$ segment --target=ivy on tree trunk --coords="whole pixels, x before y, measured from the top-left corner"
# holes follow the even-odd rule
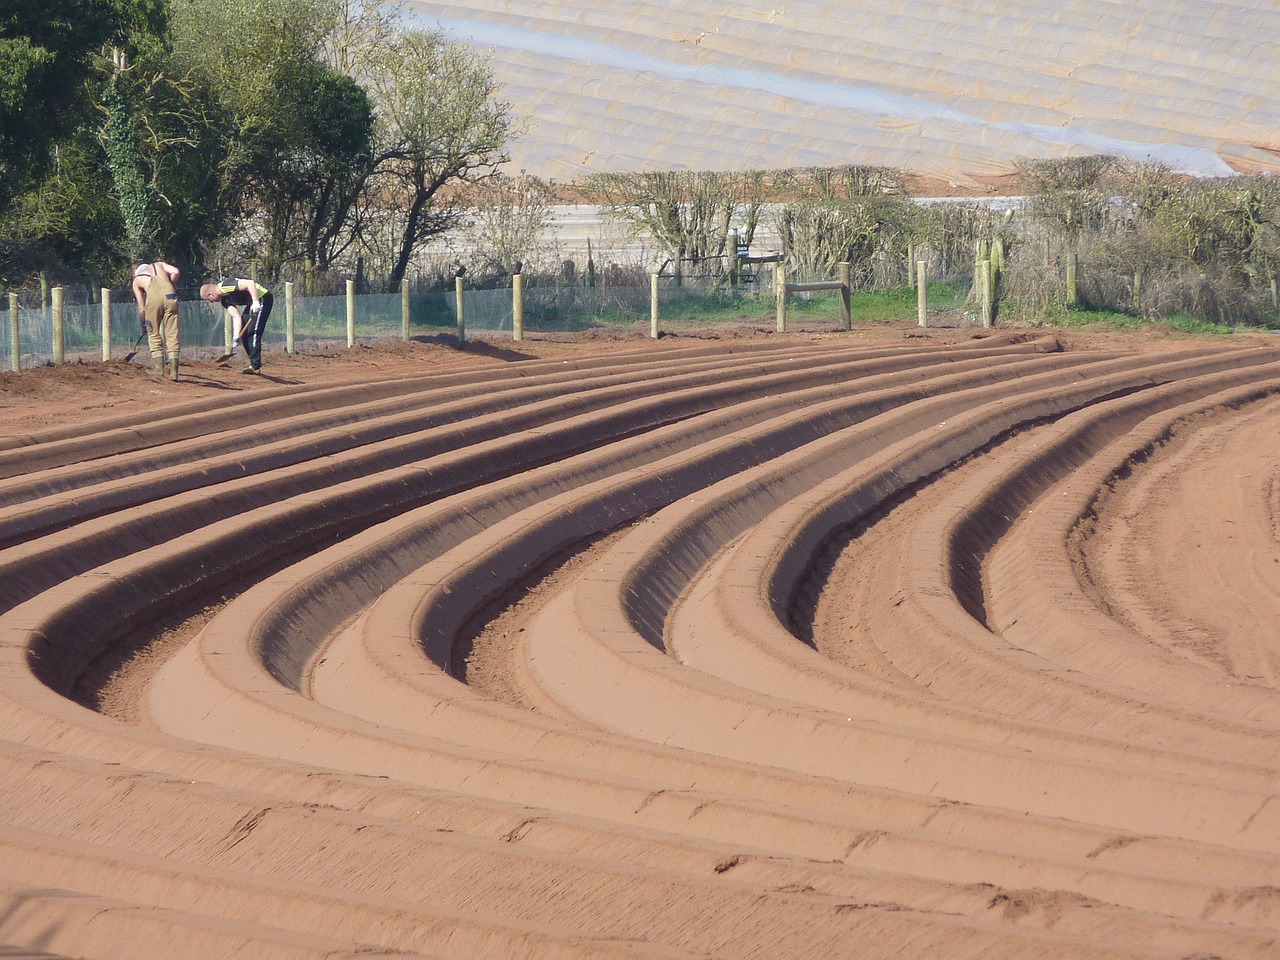
[[[153,236],[157,194],[149,182],[143,164],[139,138],[134,123],[133,112],[127,99],[119,87],[118,74],[106,82],[103,92],[103,105],[107,114],[104,135],[107,162],[125,226],[127,248],[131,260],[151,256],[150,246]]]

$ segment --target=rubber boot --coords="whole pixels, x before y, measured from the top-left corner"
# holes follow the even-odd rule
[[[165,366],[163,357],[160,355],[153,354],[152,359],[152,372],[157,375],[163,376],[165,373]]]
[[[176,382],[178,379],[179,361],[177,357],[173,357],[168,360],[169,379],[170,379]]]

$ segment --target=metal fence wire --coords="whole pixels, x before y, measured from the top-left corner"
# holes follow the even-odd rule
[[[579,332],[604,326],[612,329],[648,326],[652,320],[652,289],[648,286],[529,286],[523,287],[523,329],[525,333]],[[360,343],[402,338],[405,331],[405,299],[401,293],[355,295],[352,327],[348,326],[347,296],[292,297],[292,327],[294,352],[307,352],[347,345],[349,337]],[[104,324],[101,294],[86,287],[62,287],[62,337],[64,362],[102,360],[104,329],[108,329],[108,356],[120,357],[137,347],[141,329],[131,291],[110,290],[108,322]],[[0,339],[0,370],[14,370],[12,327],[17,322],[19,367],[47,364],[55,357],[55,310],[39,291],[25,291],[0,301],[4,332]],[[709,278],[685,278],[680,282],[664,277],[660,285],[666,326],[697,325],[697,305],[718,306],[770,292],[765,284],[733,291]],[[225,310],[200,299],[180,301],[180,343],[185,358],[206,359],[224,353],[230,334]],[[515,304],[511,287],[463,291],[463,324],[466,335],[512,336],[515,319]],[[406,304],[409,337],[436,337],[458,331],[458,295],[455,291],[410,293]],[[288,308],[283,291],[277,290],[263,339],[266,349],[285,349],[288,335]],[[138,353],[144,362],[149,354],[144,338]]]

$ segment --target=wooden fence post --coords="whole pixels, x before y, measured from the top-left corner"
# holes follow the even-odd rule
[[[729,268],[731,289],[736,288],[741,281],[742,257],[750,252],[749,245],[744,245],[742,236],[738,228],[731,228],[728,233],[727,242],[729,253],[728,264]]]
[[[841,301],[841,330],[846,331],[851,330],[851,264],[847,262],[841,262],[838,266],[838,272],[841,285],[840,293]]]
[[[347,325],[347,344],[349,348],[354,346],[355,342],[355,281],[349,278],[346,282],[346,303]]]
[[[101,355],[104,362],[111,359],[111,289],[103,286],[100,290],[102,347]]]
[[[9,297],[10,329],[11,359],[11,370],[18,373],[21,369],[19,308],[19,299],[17,294],[10,292]]]
[[[992,327],[993,307],[992,298],[993,276],[993,267],[990,259],[985,259],[979,262],[979,274],[981,286],[981,308],[982,324],[984,328]]]
[[[780,260],[775,267],[776,324],[776,332],[783,334],[786,330],[787,288],[786,267]]]
[[[61,365],[64,361],[65,340],[64,289],[61,285],[52,288],[52,334],[53,338],[52,351],[54,365]]]
[[[918,326],[927,328],[927,268],[924,260],[918,260],[915,268],[918,306]]]
[[[286,352],[292,356],[295,352],[295,320],[294,285],[292,281],[285,281],[285,311],[286,333]]]
[[[522,273],[515,273],[512,278],[513,314],[513,341],[523,341],[524,313],[523,278]]]
[[[466,337],[465,328],[464,293],[464,282],[461,276],[455,277],[455,288],[457,315],[457,339],[460,344],[464,342]]]
[[[1076,255],[1074,250],[1067,253],[1066,272],[1066,288],[1067,302],[1069,306],[1076,306],[1077,302],[1077,270]]]
[[[409,281],[407,277],[403,277],[401,283],[401,312],[402,340],[407,343],[410,339],[410,300]]]
[[[983,239],[979,239],[976,243],[973,277],[973,284],[976,297],[981,301],[983,286],[984,267],[983,263],[989,255],[987,242]]]
[[[652,339],[659,339],[659,272],[651,272],[650,277],[650,335]]]

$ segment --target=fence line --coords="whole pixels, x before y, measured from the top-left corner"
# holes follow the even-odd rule
[[[379,340],[450,336],[463,343],[470,333],[504,334],[519,342],[528,332],[578,332],[598,326],[641,330],[647,319],[649,337],[659,337],[661,321],[670,328],[697,327],[700,322],[681,312],[682,306],[753,305],[765,321],[769,298],[777,303],[778,330],[784,330],[787,293],[839,289],[841,300],[841,329],[850,329],[848,265],[841,265],[841,280],[804,284],[786,283],[779,263],[773,278],[760,274],[750,293],[715,281],[652,276],[647,287],[529,286],[516,274],[509,288],[465,290],[459,276],[453,292],[411,293],[406,281],[398,293],[357,295],[350,280],[344,296],[296,297],[293,282],[284,283],[284,317],[273,314],[264,333],[264,345],[278,345],[291,354]],[[131,294],[115,300],[111,288],[101,288],[97,302],[90,301],[83,290],[80,302],[69,302],[63,287],[54,287],[48,304],[22,302],[22,295],[9,293],[9,331],[0,347],[0,365],[10,370],[65,361],[108,360],[136,349],[140,326]],[[231,351],[230,324],[222,307],[198,299],[180,302],[180,336],[184,357],[206,359]]]

